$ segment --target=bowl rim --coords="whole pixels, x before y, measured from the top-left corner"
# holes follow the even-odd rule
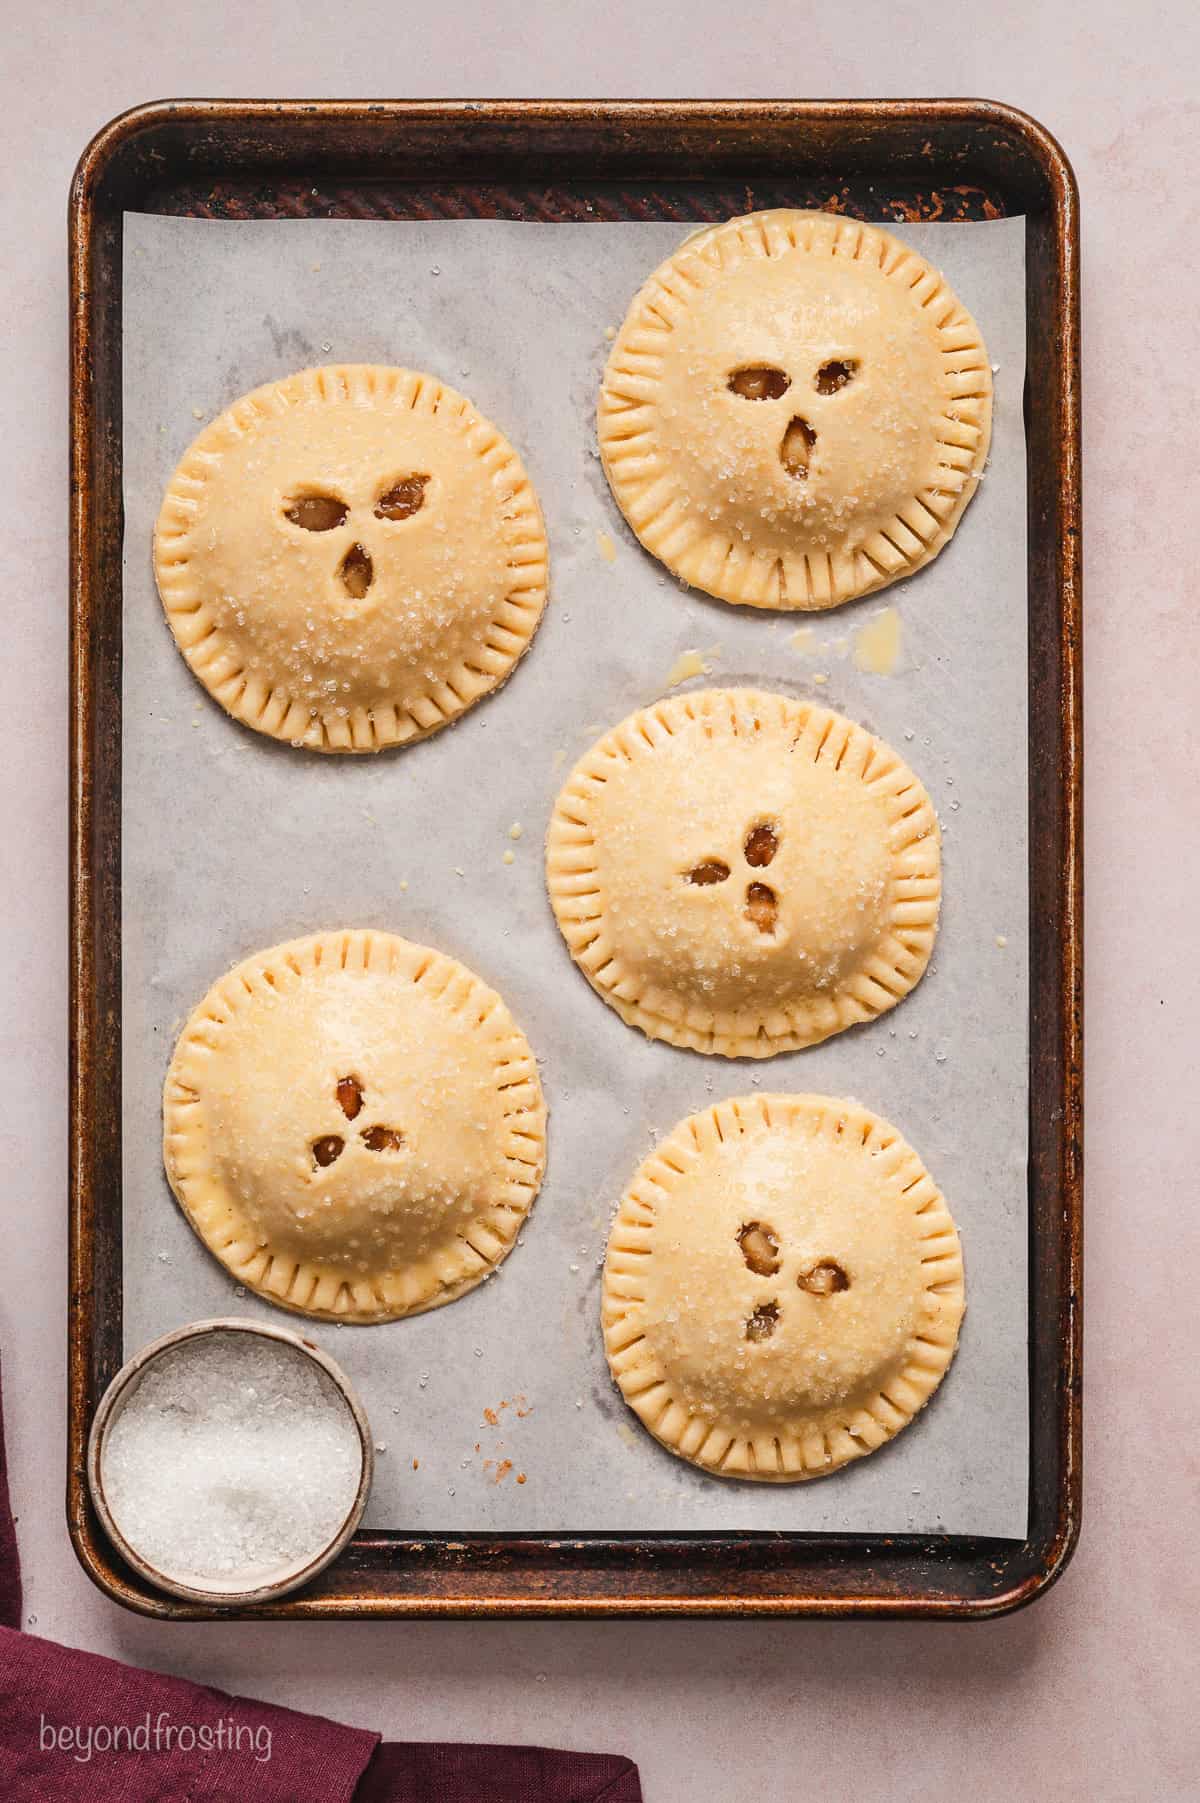
[[[108,1385],[98,1405],[89,1432],[86,1460],[87,1480],[93,1506],[107,1536],[123,1559],[147,1581],[161,1590],[186,1599],[228,1608],[272,1601],[301,1587],[325,1570],[350,1541],[364,1513],[374,1474],[374,1445],[368,1417],[349,1378],[333,1358],[319,1346],[291,1328],[241,1317],[226,1316],[201,1318],[151,1340],[124,1363]],[[299,1569],[279,1579],[240,1589],[209,1588],[189,1583],[159,1570],[132,1546],[116,1524],[105,1497],[101,1471],[105,1436],[148,1367],[164,1354],[183,1343],[223,1332],[242,1333],[283,1343],[299,1351],[326,1372],[348,1409],[360,1439],[361,1465],[355,1497],[342,1524],[330,1542]]]

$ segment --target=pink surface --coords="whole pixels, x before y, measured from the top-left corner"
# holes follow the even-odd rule
[[[1197,1200],[1194,1112],[1197,981],[1196,703],[1200,639],[1194,619],[1196,267],[1199,15],[1188,0],[1169,0],[1140,17],[1112,0],[923,11],[877,1],[835,11],[799,4],[611,3],[587,10],[554,0],[411,6],[264,1],[254,10],[102,0],[86,8],[30,11],[5,29],[0,244],[6,335],[0,465],[5,750],[3,991],[5,1281],[0,1291],[12,1488],[24,1556],[27,1622],[40,1634],[400,1736],[537,1741],[626,1752],[640,1761],[647,1803],[749,1803],[813,1793],[832,1803],[970,1793],[973,1799],[1180,1799],[1196,1795],[1198,1738],[1185,1713],[1195,1659],[1197,1459],[1190,1438],[1196,1352]],[[814,1624],[159,1626],[122,1614],[93,1591],[73,1560],[63,1520],[66,1043],[66,466],[65,195],[75,156],[96,126],[130,103],[166,94],[534,94],[987,94],[1033,111],[1063,140],[1081,182],[1084,227],[1087,544],[1088,1121],[1087,1484],[1083,1546],[1061,1585],[1029,1613],[980,1627]]]

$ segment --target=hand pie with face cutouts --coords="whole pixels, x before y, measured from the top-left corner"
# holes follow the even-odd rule
[[[397,367],[341,366],[307,370],[244,395],[199,434],[168,484],[155,534],[155,573],[166,614],[182,653],[201,682],[234,717],[261,732],[319,751],[368,751],[420,738],[437,729],[505,680],[532,639],[546,600],[547,546],[538,500],[515,450],[465,399],[430,376]]]
[[[600,996],[646,1035],[709,1054],[762,1057],[811,1045],[896,1005],[924,973],[934,942],[940,898],[940,850],[937,818],[923,786],[891,748],[845,717],[783,695],[733,689],[677,694],[629,717],[584,754],[557,799],[547,838],[547,877],[552,906],[572,955]]]
[[[979,329],[937,271],[886,230],[830,215],[779,209],[735,219],[693,235],[649,279],[635,300],[612,348],[601,390],[597,427],[603,463],[616,501],[643,545],[684,581],[725,601],[775,609],[826,609],[913,573],[945,547],[978,483],[990,438],[991,372]]]
[[[822,1476],[881,1446],[909,1423],[935,1390],[954,1356],[964,1305],[963,1265],[955,1224],[931,1176],[894,1127],[855,1103],[822,1096],[756,1094],[728,1100],[683,1121],[645,1160],[616,1212],[603,1271],[602,1320],[608,1363],[627,1403],[665,1448],[715,1474],[785,1483]]]
[[[305,1314],[354,1323],[387,1320],[450,1303],[488,1276],[508,1254],[539,1189],[544,1167],[545,1108],[534,1056],[502,1000],[459,962],[385,932],[345,930],[298,940],[256,954],[220,979],[194,1011],[176,1045],[164,1089],[164,1160],[171,1187],[196,1233],[238,1280],[270,1301]]]

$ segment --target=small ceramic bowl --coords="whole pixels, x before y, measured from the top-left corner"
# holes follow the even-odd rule
[[[152,1585],[188,1600],[227,1606],[243,1606],[272,1601],[310,1582],[334,1560],[350,1540],[364,1512],[373,1476],[374,1451],[369,1422],[351,1383],[333,1359],[314,1344],[289,1329],[236,1318],[213,1318],[192,1323],[150,1342],[121,1368],[101,1399],[91,1427],[87,1453],[87,1475],[93,1504],[105,1532],[126,1562]],[[102,1470],[105,1435],[125,1407],[152,1362],[185,1341],[219,1333],[244,1334],[284,1342],[318,1365],[331,1381],[354,1421],[362,1451],[362,1465],[354,1501],[338,1532],[325,1547],[299,1565],[291,1564],[250,1588],[235,1588],[236,1578],[225,1581],[186,1580],[155,1568],[127,1541],[116,1524],[105,1499]]]

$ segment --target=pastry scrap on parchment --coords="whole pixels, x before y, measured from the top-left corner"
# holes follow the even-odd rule
[[[196,1234],[240,1282],[274,1303],[310,1315],[357,1323],[392,1319],[452,1302],[490,1274],[511,1250],[540,1186],[544,1169],[546,1112],[534,1054],[500,997],[454,959],[381,931],[344,930],[298,939],[255,954],[218,980],[195,1009],[178,1039],[164,1088],[164,1161],[171,1186]]]
[[[633,302],[612,348],[599,396],[598,429],[603,464],[616,502],[645,548],[688,583],[724,601],[774,609],[828,609],[914,573],[945,547],[977,486],[989,446],[992,386],[989,360],[979,329],[937,270],[883,228],[828,214],[778,209],[736,218],[693,235],[651,275]]]
[[[602,1290],[603,1334],[611,1371],[627,1403],[665,1448],[716,1475],[781,1482],[820,1477],[881,1446],[908,1424],[935,1391],[954,1356],[964,1305],[963,1265],[955,1222],[921,1160],[894,1127],[855,1103],[819,1095],[752,1095],[726,1100],[682,1122],[644,1161],[618,1208],[607,1251]]]
[[[671,1044],[730,1057],[764,1057],[805,1047],[890,1009],[914,987],[926,968],[934,942],[941,893],[939,829],[934,809],[920,781],[889,746],[846,717],[781,694],[714,689],[676,695],[635,713],[600,739],[580,760],[557,798],[547,837],[547,881],[553,909],[572,955],[597,993],[630,1025]]]
[[[399,368],[358,365],[309,369],[244,395],[200,432],[168,484],[154,536],[155,572],[166,615],[183,655],[204,686],[236,719],[268,735],[320,751],[363,752],[412,741],[437,730],[505,680],[533,637],[547,598],[547,544],[539,502],[517,453],[468,400],[429,375]]]

